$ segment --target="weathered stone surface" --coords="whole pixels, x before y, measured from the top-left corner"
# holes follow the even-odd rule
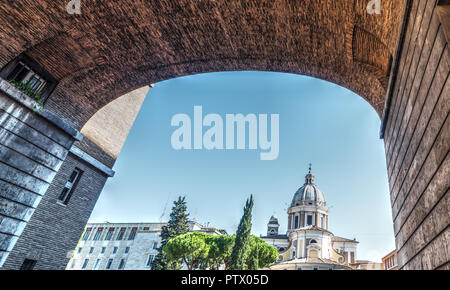
[[[50,121],[57,115],[80,130],[96,112],[122,95],[151,83],[179,76],[215,71],[242,70],[259,70],[297,73],[321,78],[348,88],[365,98],[380,114],[384,106],[386,91],[389,97],[385,110],[386,121],[384,135],[399,263],[402,269],[447,269],[450,258],[448,221],[449,139],[449,72],[448,25],[436,0],[382,1],[382,15],[369,15],[366,11],[367,0],[338,1],[332,0],[282,1],[194,1],[190,0],[149,2],[145,0],[95,1],[83,2],[82,15],[69,15],[65,10],[65,3],[47,0],[24,0],[20,2],[8,1],[0,7],[0,68],[23,52],[32,58],[59,81],[59,85],[46,101],[44,114],[29,114],[32,103],[13,87],[0,79],[0,199],[5,217],[0,222],[0,228],[9,233],[23,233],[15,248],[16,236],[0,233],[0,265],[12,249],[4,268],[18,269],[25,258],[38,259],[37,269],[64,269],[67,251],[73,248],[107,178],[67,152],[78,132],[66,125],[56,126]],[[76,145],[108,166],[112,166],[119,150],[106,134],[97,139],[98,129],[96,125],[88,130],[92,136]],[[71,202],[66,207],[55,202],[74,166],[81,167],[85,172]],[[13,219],[29,218],[35,206],[37,210],[26,227]],[[18,106],[2,95],[13,95],[16,102],[23,102],[24,106]],[[401,27],[403,10],[405,14],[405,28]],[[391,62],[394,66],[393,75],[389,76]],[[42,196],[51,181],[50,189]],[[411,9],[404,10],[405,2]]]
[[[397,83],[398,89],[396,94],[397,98],[400,102],[399,106],[394,106],[396,110],[392,117],[394,120],[394,129],[389,131],[391,132],[388,145],[392,145],[391,139],[396,139],[400,130],[399,131],[400,122],[395,122],[397,119],[402,118],[404,108],[403,104],[408,95],[405,91],[410,88],[410,84],[414,78],[414,74],[416,71],[416,67],[424,40],[419,37],[424,30],[426,34],[430,19],[429,15],[433,10],[436,0],[421,0],[418,4],[416,12],[416,17],[410,20],[415,21],[414,26],[407,48],[407,53],[404,65],[400,79]],[[389,161],[390,154],[388,154],[388,159]]]
[[[8,90],[0,89],[0,234],[0,251],[1,255],[0,268],[4,263],[24,229],[42,198],[49,187],[68,152],[68,140],[72,139],[72,143],[76,140],[59,128],[45,119],[34,114],[27,105],[17,103],[18,98],[7,95]],[[64,146],[57,142],[64,143]]]
[[[406,151],[399,149],[400,145],[408,144],[408,142],[403,142],[404,139],[409,140],[411,132],[406,129],[411,128],[416,124],[418,114],[414,114],[421,105],[417,105],[417,103],[423,102],[423,90],[420,88],[428,88],[430,84],[426,82],[427,71],[434,71],[433,65],[437,66],[440,63],[436,57],[432,57],[430,62],[430,53],[441,55],[442,52],[434,46],[435,41],[438,34],[439,20],[434,16],[426,37],[423,48],[420,54],[420,61],[415,73],[413,84],[410,87],[409,96],[405,110],[398,138],[391,142],[395,147],[392,151],[391,149],[392,155],[387,155],[388,163],[396,165],[391,167],[393,171],[389,174],[396,176],[393,172],[398,171],[398,165],[404,156],[402,153]],[[427,79],[431,82],[431,78]],[[405,131],[409,133],[407,135]]]
[[[95,114],[90,119],[81,130],[81,133],[87,138],[99,146],[101,150],[116,160],[119,154],[138,113],[147,94],[150,87],[146,86],[124,95],[111,102],[102,108]]]
[[[337,1],[333,0],[281,1],[264,0],[256,1],[162,1],[150,2],[145,0],[103,1],[84,1],[81,15],[69,15],[65,10],[66,3],[47,0],[25,0],[20,3],[8,0],[0,9],[0,17],[5,24],[1,26],[0,67],[24,51],[61,82],[45,105],[79,129],[95,112],[112,100],[130,91],[155,82],[179,76],[212,71],[248,70],[280,71],[309,75],[334,82],[352,90],[368,100],[381,115],[384,104],[385,87],[379,76],[388,74],[389,57],[395,48],[404,1],[382,0],[381,15],[367,14],[367,0]],[[361,61],[370,66],[361,65]]]
[[[6,147],[10,148],[14,148],[15,151],[19,153],[29,157],[36,162],[50,168],[53,168],[57,171],[61,163],[61,160],[40,148],[36,146],[24,139],[5,130],[0,130],[0,143]]]
[[[13,166],[18,169],[24,172],[46,182],[50,183],[56,173],[55,171],[47,167],[41,165],[35,162],[27,157],[20,154],[0,144],[0,160],[10,166]]]
[[[70,253],[75,247],[94,207],[99,195],[102,190],[107,178],[104,174],[81,161],[75,155],[69,154],[48,190],[45,194],[14,247],[10,253],[2,269],[19,269],[25,258],[38,260],[34,269],[58,269],[63,270],[70,258]],[[75,167],[80,168],[83,172],[82,176],[69,202],[66,206],[59,204],[57,200],[65,184]]]
[[[35,208],[41,199],[41,195],[35,193],[7,182],[0,180],[0,188],[1,196],[10,200],[16,201],[22,204],[30,207]]]
[[[450,178],[449,151],[450,147],[450,122],[449,118],[450,104],[450,83],[449,79],[450,59],[448,45],[441,19],[436,14],[436,1],[414,0],[404,39],[405,41],[399,60],[399,69],[394,81],[395,90],[389,111],[389,117],[385,133],[385,144],[394,220],[394,229],[400,269],[446,269],[450,260],[449,238],[450,208],[448,193]]]

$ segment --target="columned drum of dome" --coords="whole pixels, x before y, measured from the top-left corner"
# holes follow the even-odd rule
[[[328,210],[323,192],[315,185],[315,176],[311,173],[311,165],[308,173],[305,177],[305,182],[303,186],[298,189],[293,198],[291,204],[288,210],[288,231],[293,230],[307,226],[314,226],[328,230]]]
[[[348,239],[336,236],[332,232],[328,230],[328,210],[323,192],[319,189],[315,183],[315,177],[312,173],[310,164],[309,171],[305,177],[305,183],[295,193],[290,206],[287,211],[288,217],[288,228],[286,234],[279,234],[279,227],[280,225],[277,217],[273,216],[269,219],[267,231],[267,236],[262,237],[266,242],[276,247],[279,252],[279,261],[267,268],[278,270],[284,269],[321,270],[341,270],[357,268],[359,263],[356,259],[358,241],[357,243],[356,239]]]
[[[16,1],[2,1],[0,11],[0,104],[6,109],[0,112],[0,119],[9,120],[0,125],[1,144],[9,143],[0,159],[5,172],[15,173],[0,181],[0,199],[5,205],[0,212],[5,217],[0,234],[0,268],[17,269],[27,259],[37,260],[36,269],[65,267],[54,259],[55,253],[63,258],[75,242],[67,239],[56,248],[46,246],[60,237],[79,236],[106,179],[104,166],[112,168],[117,156],[88,138],[79,143],[79,132],[87,123],[91,133],[107,127],[108,121],[101,117],[88,122],[103,107],[123,95],[152,83],[180,76],[216,71],[259,70],[302,74],[326,80],[350,89],[368,101],[382,118],[381,136],[384,140],[395,237],[400,269],[450,269],[449,240],[448,189],[450,185],[449,156],[450,69],[449,18],[450,5],[444,0],[381,0],[380,14],[368,13],[367,0],[243,1],[147,1],[141,0],[83,1],[81,14],[68,14],[65,1],[33,0],[22,6]],[[101,169],[91,175],[85,173],[80,181],[88,181],[79,190],[92,195],[90,206],[80,203],[76,208],[55,206],[53,202],[42,204],[34,210],[40,199],[55,200],[65,185],[64,180],[80,162],[73,160],[74,154],[66,154],[72,142],[89,157],[80,161]],[[8,81],[15,80],[17,68],[28,67],[29,75],[38,75],[45,85],[44,113],[28,118],[33,109],[33,100],[18,92]],[[35,148],[34,136],[42,133],[64,139],[63,149],[57,143],[58,156],[52,156]],[[288,221],[290,229],[321,222],[301,215]],[[129,118],[119,113],[114,116],[122,129],[127,127]],[[320,195],[309,186],[305,198],[313,200]],[[79,221],[78,227],[66,227],[60,223],[64,218],[68,221]],[[45,165],[45,176],[34,176],[34,168]],[[47,225],[52,232],[37,239],[35,233],[41,233]],[[17,251],[15,258],[10,255],[8,268],[3,263],[11,252]],[[9,131],[19,133],[25,141],[10,136]],[[114,148],[120,148],[114,139],[100,145],[110,144]],[[13,176],[22,176],[15,184],[10,182]],[[35,127],[30,130],[26,124],[29,120]],[[37,177],[46,182],[33,182]],[[37,156],[42,164],[34,164]]]

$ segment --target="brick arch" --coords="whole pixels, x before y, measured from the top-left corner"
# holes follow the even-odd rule
[[[25,52],[41,66],[37,70],[55,76],[59,84],[46,103],[44,113],[34,114],[32,101],[8,82],[0,78],[0,130],[2,150],[0,176],[1,200],[16,208],[18,212],[2,211],[5,226],[0,234],[0,268],[5,269],[19,269],[26,258],[32,260],[41,259],[37,264],[40,269],[64,268],[67,253],[75,244],[107,178],[114,174],[110,168],[115,160],[98,162],[96,152],[105,152],[78,144],[81,136],[70,124],[79,130],[103,106],[114,105],[120,96],[144,84],[183,75],[220,70],[266,70],[292,72],[323,78],[351,89],[367,100],[380,113],[386,100],[381,131],[385,144],[395,238],[400,269],[450,269],[448,250],[449,238],[448,194],[449,182],[449,129],[450,81],[449,22],[450,4],[445,0],[382,0],[381,15],[369,15],[364,11],[369,0],[236,0],[164,0],[150,2],[146,0],[83,0],[82,15],[66,14],[64,1],[42,0],[4,0],[0,6],[0,69]],[[91,176],[75,195],[79,197],[74,207],[63,208],[55,203],[75,166],[79,166]],[[36,239],[36,232],[47,232],[47,237]],[[66,241],[55,245],[62,235]],[[52,152],[41,152],[35,148],[47,149]],[[87,205],[86,196],[92,196]],[[61,117],[71,124],[61,122]]]
[[[82,1],[82,15],[69,15],[65,10],[65,6],[49,0],[31,0],[23,6],[9,0],[0,15],[9,24],[0,28],[6,46],[0,47],[0,66],[4,65],[21,53],[27,54],[57,79],[60,83],[45,104],[47,108],[79,129],[101,108],[118,97],[145,85],[175,77],[205,72],[247,70],[286,72],[311,76],[329,81],[350,89],[367,100],[381,116],[386,92],[386,55],[392,54],[395,49],[400,22],[403,5],[402,1],[383,0],[381,15],[370,15],[366,12],[367,0],[337,1],[333,0],[281,1],[264,0],[260,1],[210,1],[206,0],[160,1],[150,4],[146,0],[96,1]],[[370,41],[364,41],[368,34]]]

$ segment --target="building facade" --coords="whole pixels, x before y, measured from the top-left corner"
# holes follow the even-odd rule
[[[278,218],[274,216],[271,217],[268,224],[267,235],[260,237],[271,245],[277,247],[279,254],[279,260],[267,268],[279,270],[283,269],[302,270],[329,270],[352,269],[356,262],[358,241],[355,239],[349,239],[336,236],[328,230],[328,209],[325,198],[322,192],[315,184],[315,177],[311,172],[311,166],[308,173],[305,177],[305,184],[297,190],[287,211],[288,217],[288,228],[286,234],[280,234]]]
[[[356,262],[352,264],[351,265],[352,268],[358,270],[382,270],[384,269],[382,263],[374,262],[366,260],[356,260]]]
[[[168,223],[89,223],[86,227],[66,267],[66,270],[149,270],[161,244],[161,229]],[[215,235],[221,235],[220,231],[214,228],[209,227],[205,227],[195,222],[189,222],[189,230],[192,232],[202,232]]]
[[[137,97],[118,103],[117,110],[103,109],[135,90],[157,81],[204,72],[253,70],[295,73],[324,79],[350,89],[368,101],[381,117],[380,136],[384,141],[399,269],[450,269],[449,240],[448,190],[450,179],[448,149],[450,98],[449,90],[450,58],[448,43],[450,38],[449,5],[448,0],[381,0],[381,15],[368,13],[366,1],[355,1],[355,5],[348,5],[347,1],[335,1],[336,9],[329,9],[328,1],[291,1],[277,2],[266,0],[252,1],[250,5],[236,5],[231,1],[215,1],[209,3],[211,9],[203,9],[203,2],[192,0],[174,10],[170,1],[150,3],[140,1],[118,0],[122,14],[111,8],[100,15],[97,9],[87,9],[80,15],[68,15],[62,0],[51,6],[48,0],[33,0],[31,5],[17,6],[17,1],[3,1],[0,13],[2,42],[0,56],[0,269],[15,269],[35,263],[35,269],[59,269],[66,264],[60,255],[73,247],[72,235],[78,237],[83,229],[83,220],[90,215],[93,207],[55,207],[50,194],[63,191],[64,185],[56,176],[69,176],[72,161],[68,152],[75,142],[87,154],[102,162],[101,154],[114,161],[134,119],[127,114],[140,108]],[[82,201],[86,198],[94,203],[106,179],[104,173],[91,176],[99,187],[88,197],[83,194],[91,190],[79,188]],[[44,109],[36,113],[35,95],[22,88],[27,84],[32,85],[34,92],[39,94]],[[68,227],[65,220],[51,217],[61,216],[77,217],[77,227]],[[83,146],[91,142],[101,149]],[[234,31],[240,26],[238,33],[227,34],[223,31]],[[304,37],[305,28],[314,37]],[[193,19],[188,30],[185,24]],[[136,19],[142,22],[137,28]],[[272,27],[286,27],[280,30]]]
[[[398,270],[398,268],[397,253],[395,249],[388,254],[382,258],[382,265],[384,270]]]

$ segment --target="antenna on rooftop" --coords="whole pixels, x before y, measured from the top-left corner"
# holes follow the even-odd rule
[[[161,223],[164,217],[169,200],[170,196],[169,194],[168,197],[163,209],[162,213],[160,217],[159,222]]]

